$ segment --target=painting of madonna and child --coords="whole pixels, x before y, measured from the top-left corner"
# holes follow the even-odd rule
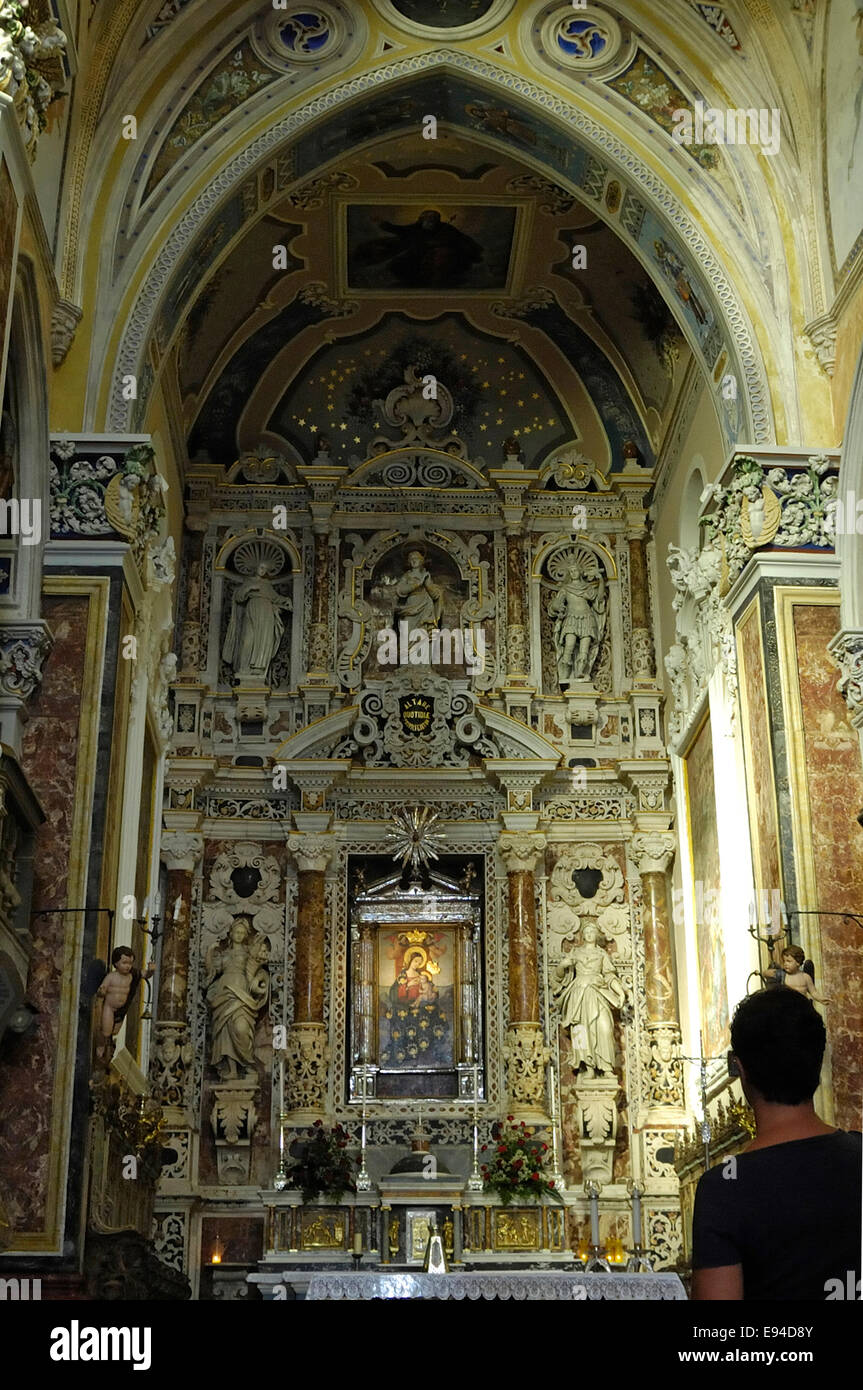
[[[457,1061],[456,1024],[454,1014],[454,932],[446,930],[418,930],[388,931],[383,927],[378,934],[378,1061],[381,1071],[379,1090],[381,1094],[414,1094],[415,1087],[406,1086],[411,1074],[433,1072],[454,1075]],[[447,1088],[433,1086],[429,1094],[447,1094]],[[383,1073],[395,1073],[387,1086]]]

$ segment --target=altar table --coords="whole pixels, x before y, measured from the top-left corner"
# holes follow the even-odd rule
[[[568,1301],[583,1300],[646,1301],[665,1300],[686,1301],[686,1293],[678,1276],[672,1273],[630,1274],[622,1272],[588,1274],[550,1270],[546,1271],[466,1272],[443,1274],[324,1272],[312,1275],[306,1296],[307,1300],[415,1299]]]

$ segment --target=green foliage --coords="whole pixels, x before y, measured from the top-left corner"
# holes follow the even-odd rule
[[[356,1191],[353,1173],[354,1163],[348,1151],[348,1133],[341,1125],[336,1124],[330,1132],[325,1129],[321,1121],[317,1121],[306,1131],[307,1137],[296,1142],[299,1154],[288,1170],[289,1186],[301,1189],[303,1202],[308,1203],[318,1196],[327,1195],[338,1203],[345,1191]]]

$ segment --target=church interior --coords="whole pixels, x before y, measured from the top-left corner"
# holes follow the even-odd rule
[[[685,1299],[690,1284],[694,1188],[705,1169],[741,1152],[753,1135],[752,1115],[726,1057],[735,1003],[771,985],[789,946],[799,954],[828,1033],[816,1109],[830,1125],[859,1130],[863,1087],[863,14],[856,0],[321,0],[0,0],[0,1274],[55,1300],[304,1300],[314,1279],[448,1269],[453,1277],[592,1276],[630,1298]]]

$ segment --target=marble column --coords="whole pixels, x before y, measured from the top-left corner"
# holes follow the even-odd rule
[[[162,942],[156,1017],[154,1026],[150,1074],[169,1123],[183,1126],[183,1112],[186,1105],[187,1070],[192,1060],[188,1021],[188,984],[193,873],[204,848],[202,834],[180,829],[163,832],[159,851],[167,870],[166,899],[162,907]]]
[[[288,1035],[286,1065],[286,1098],[289,1117],[295,1122],[319,1118],[325,1109],[329,1052],[324,1021],[324,989],[326,922],[325,899],[325,871],[335,850],[332,836],[300,833],[289,837],[289,848],[297,864],[298,884],[294,994],[294,1018]]]
[[[668,832],[653,831],[633,835],[631,851],[641,879],[645,967],[645,998],[647,1021],[645,1044],[645,1060],[649,1082],[651,1112],[669,1107],[675,1110],[682,1109],[684,1100],[679,1048],[680,1041],[673,968],[670,900],[668,870],[675,851],[675,836]]]
[[[198,678],[206,663],[205,645],[202,641],[201,602],[203,587],[203,556],[204,536],[208,526],[208,517],[197,512],[190,512],[185,521],[187,535],[184,546],[185,587],[180,649],[180,672],[182,676]]]
[[[654,679],[656,674],[654,645],[650,625],[648,572],[645,539],[643,535],[629,538],[630,585],[631,607],[633,675],[639,679]]]
[[[500,836],[499,845],[508,880],[508,942],[509,948],[508,983],[509,1021],[504,1049],[510,1110],[523,1118],[529,1114],[541,1120],[545,1118],[545,1067],[549,1058],[549,1050],[544,1041],[539,1014],[539,983],[534,869],[545,848],[545,838],[540,834],[505,832]]]
[[[197,834],[179,830],[163,833],[159,852],[167,870],[166,900],[163,906],[163,929],[157,1017],[160,1021],[186,1022],[191,913],[192,879],[195,865],[203,853],[203,837]]]
[[[507,675],[524,677],[529,669],[529,662],[525,607],[523,563],[523,544],[520,527],[508,526],[506,536],[507,604]]]

